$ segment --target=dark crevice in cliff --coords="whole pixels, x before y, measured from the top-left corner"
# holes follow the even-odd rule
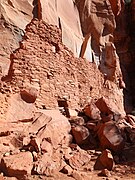
[[[131,57],[131,62],[129,66],[129,75],[131,86],[131,91],[133,106],[135,109],[135,92],[134,94],[135,90],[135,60],[134,62],[135,58],[135,27],[134,23],[135,25],[135,21],[134,10],[135,12],[133,5],[133,0],[131,5],[133,6],[129,6],[129,16],[128,20],[129,34],[130,38],[129,49]]]
[[[134,111],[135,103],[135,97],[134,93],[135,87],[135,64],[134,60],[135,54],[134,55],[135,35],[135,31],[133,19],[133,4],[131,3],[126,3],[124,9],[120,14],[119,16],[116,16],[116,29],[114,35],[115,44],[118,56],[119,56],[121,69],[122,71],[124,81],[126,85],[126,87],[123,92],[124,94],[124,101],[125,111],[128,113],[132,113],[133,109]]]
[[[33,7],[34,5],[32,13],[33,14],[33,18],[43,19],[42,18],[42,10],[40,0],[33,0]]]

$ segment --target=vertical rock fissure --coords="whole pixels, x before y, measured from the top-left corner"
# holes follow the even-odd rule
[[[33,12],[33,18],[38,18],[39,20],[42,19],[42,9],[40,0],[33,0],[33,7],[34,5],[33,9],[32,14]]]
[[[131,113],[134,108],[135,104],[134,89],[135,91],[134,84],[134,73],[135,69],[134,56],[135,56],[134,51],[134,41],[135,43],[134,36],[134,30],[133,9],[134,0],[133,0],[131,4],[129,1],[125,1],[125,3],[119,15],[117,16],[116,17],[116,28],[114,34],[114,39],[117,53],[119,57],[120,61],[121,68],[125,84],[126,84],[126,87],[123,92],[124,92],[125,110],[127,113]]]

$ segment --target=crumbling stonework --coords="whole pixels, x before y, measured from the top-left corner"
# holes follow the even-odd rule
[[[24,1],[8,0],[2,2],[0,6],[2,7],[0,32],[3,31],[3,40],[7,32],[15,37],[16,24],[20,31],[27,24],[22,42],[21,40],[18,48],[13,52],[15,43],[11,48],[11,44],[7,45],[7,49],[3,48],[7,42],[1,41],[0,62],[0,179],[25,179],[29,180],[36,179],[75,179],[79,180],[98,179],[97,175],[117,179],[122,176],[125,179],[135,179],[134,173],[135,141],[135,120],[134,111],[126,116],[125,107],[132,108],[128,104],[124,107],[125,97],[123,97],[123,90],[130,94],[130,90],[128,80],[123,81],[123,73],[125,78],[124,70],[129,73],[129,77],[134,79],[134,64],[133,59],[134,55],[134,35],[132,33],[134,29],[131,25],[134,21],[134,0],[130,4],[126,1],[120,0],[113,1],[109,0],[67,0],[65,5],[65,0],[32,0],[26,1],[26,11],[24,8]],[[14,18],[17,13],[26,20],[21,22],[16,19],[10,19],[11,13]],[[131,21],[125,22],[125,12],[131,15]],[[132,64],[130,64],[127,54],[133,55],[131,59]],[[131,23],[128,30],[126,23]],[[128,47],[132,39],[131,49]],[[28,18],[32,19],[27,25]],[[11,52],[9,60],[7,54]],[[132,13],[128,13],[130,8]],[[123,28],[122,35],[120,29]],[[124,57],[124,61],[122,63],[122,57]],[[119,61],[119,57],[121,61],[121,67]],[[123,65],[125,69],[121,71]],[[131,84],[134,86],[134,80]],[[77,54],[80,58],[75,57]],[[8,27],[8,31],[4,32]],[[15,42],[19,42],[15,38]]]
[[[21,90],[35,89],[37,93],[36,105],[40,108],[45,108],[49,107],[51,108],[58,107],[58,98],[64,98],[68,101],[69,107],[78,108],[82,106],[89,101],[89,98],[99,99],[100,97],[104,96],[117,105],[118,109],[121,113],[124,113],[123,104],[123,96],[122,91],[117,83],[109,81],[105,81],[104,77],[97,68],[95,64],[89,62],[83,59],[74,58],[73,54],[62,44],[61,35],[61,31],[56,27],[47,24],[42,21],[34,19],[26,28],[26,33],[23,40],[20,44],[20,48],[16,50],[16,51],[11,57],[12,66],[10,66],[10,70],[8,76],[4,77],[2,84],[5,84],[6,87],[9,86],[10,92],[8,92],[12,94],[17,93]],[[4,91],[5,87],[1,87],[1,92]]]

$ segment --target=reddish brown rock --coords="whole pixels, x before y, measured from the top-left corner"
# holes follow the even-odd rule
[[[113,114],[108,114],[110,115],[103,113],[101,115],[103,123],[104,122],[112,121],[113,119]]]
[[[71,124],[73,124],[80,125],[80,126],[84,125],[85,121],[83,117],[75,116],[77,117],[71,117],[69,120]]]
[[[70,175],[72,174],[73,170],[69,165],[66,165],[66,167],[65,165],[61,171],[62,173]]]
[[[78,169],[87,164],[87,162],[88,164],[91,158],[91,156],[86,152],[82,150],[78,151],[80,152],[74,152],[73,156],[69,159],[69,165],[74,169]]]
[[[96,105],[98,108],[102,113],[110,114],[114,113],[118,114],[116,113],[120,112],[119,109],[119,104],[116,105],[114,102],[108,100],[107,98],[103,97],[99,99],[98,99],[96,103]]]
[[[124,146],[124,140],[119,130],[115,124],[113,123],[115,122],[110,121],[103,124],[100,124],[99,127],[98,132],[97,132],[99,140],[100,140],[100,144],[103,149],[107,149],[106,148],[115,151],[113,152],[118,152],[122,150]]]
[[[27,131],[32,134],[37,134],[40,129],[44,128],[44,126],[45,126],[53,119],[49,116],[48,116],[41,112],[36,112],[33,118],[33,121],[32,122],[28,127]]]
[[[108,150],[104,150],[100,156],[98,158],[95,164],[94,168],[97,170],[108,169],[110,172],[112,169],[114,164],[113,157],[110,151]]]
[[[134,129],[135,127],[135,116],[131,115],[127,114],[129,115],[126,115],[125,119]]]
[[[33,167],[33,158],[31,153],[29,152],[22,152],[20,153],[15,155],[11,155],[7,157],[3,157],[1,161],[2,171],[3,172],[8,176],[19,177],[24,176],[28,174],[31,174],[31,171]]]
[[[30,88],[26,90],[22,90],[20,93],[21,97],[25,102],[30,103],[34,103],[36,100],[38,94],[38,90],[37,89],[30,87],[32,88]]]
[[[94,103],[89,103],[91,104],[86,105],[83,110],[83,111],[85,114],[86,115],[92,119],[99,120],[101,119],[100,115],[100,111],[99,110]]]
[[[46,152],[52,154],[52,148],[54,148],[58,147],[60,143],[67,145],[70,143],[72,138],[70,134],[69,133],[71,129],[71,128],[70,124],[68,120],[65,116],[61,114],[59,110],[43,110],[43,111],[35,113],[35,115],[32,122],[28,124],[27,128],[24,130],[27,132],[27,136],[23,138],[23,144],[26,148],[26,146],[30,147],[31,146],[33,147],[32,151],[41,152],[39,151]]]
[[[77,125],[76,127],[76,125],[71,128],[72,134],[77,144],[80,145],[86,142],[84,141],[88,139],[86,138],[88,138],[90,134],[89,135],[89,131],[86,127]]]

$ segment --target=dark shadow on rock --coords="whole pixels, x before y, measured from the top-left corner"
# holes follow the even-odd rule
[[[38,18],[38,0],[33,0],[33,3],[32,3],[34,7],[33,8],[32,15],[33,13],[33,18]]]

